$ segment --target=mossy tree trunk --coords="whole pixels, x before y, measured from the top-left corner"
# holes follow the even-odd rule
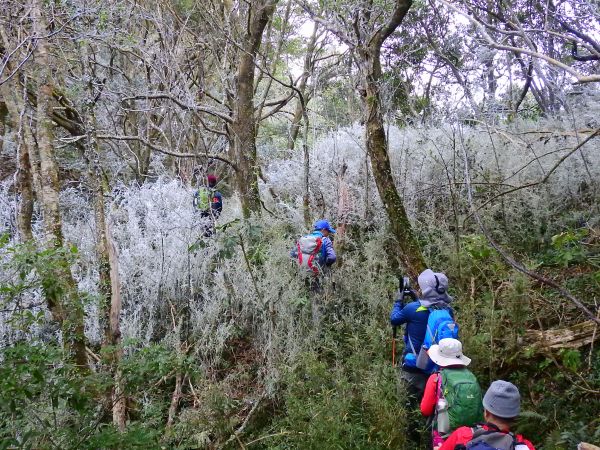
[[[233,120],[230,128],[231,158],[237,167],[236,176],[236,182],[242,205],[243,217],[249,217],[251,213],[261,213],[261,204],[258,183],[259,171],[256,146],[257,118],[255,113],[254,102],[255,65],[257,53],[260,48],[263,33],[275,10],[277,0],[264,0],[247,4],[247,22],[242,25],[245,31],[242,36],[243,42],[236,74],[235,97],[233,101]]]
[[[380,57],[381,48],[384,42],[401,23],[412,4],[412,0],[400,0],[395,3],[395,8],[389,21],[385,26],[380,28],[368,39],[361,40],[356,50],[360,74],[365,117],[365,136],[367,151],[371,161],[372,170],[378,191],[388,217],[392,233],[397,241],[397,252],[391,251],[390,258],[399,259],[405,269],[412,277],[416,277],[426,266],[423,255],[407,215],[393,178],[388,152],[388,144],[385,132],[381,101],[380,86],[383,81]]]
[[[53,89],[52,82],[52,68],[49,55],[48,42],[45,38],[37,40],[36,61],[39,75],[37,94],[36,129],[40,163],[41,186],[38,195],[43,213],[47,247],[58,249],[63,247],[62,221],[59,206],[59,183],[58,170],[54,152],[54,126],[51,117],[53,107],[52,98]],[[67,259],[63,258],[54,267],[53,280],[44,284],[43,289],[48,306],[54,319],[61,324],[64,344],[75,364],[82,370],[88,367],[85,342],[83,306]],[[35,37],[47,35],[47,25],[43,12],[45,8],[41,0],[36,0],[32,6],[32,17]]]
[[[31,131],[27,122],[26,117],[25,102],[19,99],[18,95],[19,90],[16,83],[12,82],[8,82],[0,86],[0,93],[5,102],[6,110],[6,121],[12,130],[16,132],[17,150],[18,157],[17,162],[16,187],[20,197],[18,205],[17,217],[16,217],[19,240],[23,242],[33,239],[31,222],[33,213],[34,203],[33,192],[32,169],[30,158],[30,149],[33,145]],[[12,69],[11,65],[7,64],[8,70]]]

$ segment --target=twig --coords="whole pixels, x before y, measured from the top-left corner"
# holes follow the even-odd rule
[[[538,281],[543,284],[553,288],[564,297],[568,299],[578,308],[582,311],[590,318],[600,325],[600,318],[593,313],[577,298],[567,290],[555,282],[542,276],[537,273],[527,269],[513,258],[503,249],[496,243],[483,223],[479,214],[473,203],[473,198],[472,189],[470,181],[469,164],[467,152],[465,147],[461,129],[460,128],[462,150],[465,167],[465,178],[467,190],[467,196],[469,205],[476,220],[482,232],[490,244],[500,255],[507,263],[520,272]],[[545,178],[546,180],[551,172],[549,172]],[[594,135],[600,132],[599,128]]]
[[[86,351],[90,357],[91,356],[96,362],[100,363],[101,362],[101,358],[96,354],[88,347],[86,345]]]
[[[254,289],[257,296],[257,299],[262,299],[262,296],[258,288],[257,283],[255,278],[248,258],[243,239],[243,237],[240,233],[239,237],[240,239],[240,244],[244,258],[249,274],[251,278]]]
[[[249,446],[253,444],[269,438],[286,435],[293,434],[295,433],[291,431],[284,431],[282,432],[281,432],[265,435],[246,443],[246,446]]]
[[[203,158],[219,160],[229,165],[236,171],[238,170],[236,165],[232,162],[220,156],[207,154],[185,153],[174,152],[157,146],[140,136],[130,136],[116,135],[98,134],[97,139],[108,140],[137,141],[142,143],[151,149],[171,156],[185,158]]]
[[[588,142],[600,134],[600,128],[597,128],[596,130],[580,143],[570,150],[567,154],[560,158],[541,180],[529,183],[509,189],[498,194],[489,199],[475,209],[463,221],[463,223],[473,215],[484,207],[500,197],[523,189],[536,186],[545,183],[549,178],[552,173],[556,171],[559,166],[570,156],[585,145]],[[464,143],[463,145],[463,151],[464,149]],[[462,136],[461,141],[462,143]]]
[[[265,397],[264,393],[255,403],[244,420],[242,424],[238,428],[228,439],[225,443],[223,447],[226,448],[228,444],[232,442],[235,438],[239,441],[239,436],[243,433],[249,422],[249,421],[255,412],[262,401]],[[243,443],[242,446],[243,448]]]

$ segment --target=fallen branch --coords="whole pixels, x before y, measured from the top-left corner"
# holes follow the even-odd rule
[[[578,348],[592,343],[600,338],[596,331],[598,324],[590,320],[566,328],[545,330],[527,330],[525,336],[526,343],[543,348],[553,349],[572,348]]]
[[[251,418],[266,395],[264,394],[256,401],[246,417],[240,426],[228,439],[223,446],[223,448],[227,448],[229,443],[230,443],[234,440],[239,440],[239,436],[243,433],[249,422]]]

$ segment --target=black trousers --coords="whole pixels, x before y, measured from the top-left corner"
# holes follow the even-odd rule
[[[423,435],[422,431],[426,428],[426,424],[420,412],[420,403],[424,393],[425,388],[429,375],[420,371],[406,370],[400,367],[399,372],[400,382],[404,385],[406,392],[406,399],[404,404],[406,409],[407,417],[407,429],[408,445],[407,450],[418,449],[423,448]]]

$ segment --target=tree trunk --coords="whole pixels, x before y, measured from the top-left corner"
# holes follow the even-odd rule
[[[0,88],[0,92],[5,102],[8,115],[8,120],[12,129],[17,131],[17,166],[16,185],[17,191],[20,195],[17,214],[17,228],[20,242],[24,242],[33,239],[31,224],[34,203],[33,198],[32,173],[29,152],[31,141],[29,138],[31,134],[26,118],[25,103],[19,101],[17,86],[13,83],[5,83]]]
[[[390,251],[390,259],[399,258],[404,268],[412,277],[416,277],[426,266],[425,261],[393,179],[390,161],[388,154],[388,146],[381,107],[380,86],[382,82],[382,72],[380,60],[380,51],[384,41],[399,25],[412,4],[411,0],[398,0],[391,19],[387,26],[377,30],[373,36],[357,49],[362,86],[364,90],[362,95],[365,111],[365,135],[367,151],[371,160],[372,169],[377,188],[389,220],[392,233],[396,239],[398,247],[397,251]]]
[[[426,266],[420,247],[417,241],[403,204],[394,182],[387,150],[387,141],[384,128],[383,118],[381,114],[378,83],[372,80],[367,83],[367,96],[365,100],[366,116],[365,127],[367,151],[370,157],[372,170],[378,191],[390,223],[391,230],[397,241],[398,251],[391,251],[390,258],[400,258],[402,265],[412,277],[416,277]]]
[[[248,6],[247,14],[250,16],[237,71],[236,95],[233,107],[233,121],[231,126],[232,158],[237,167],[236,176],[236,182],[242,205],[243,217],[249,217],[251,213],[260,213],[261,208],[260,195],[258,185],[258,167],[256,142],[257,119],[254,109],[255,60],[261,43],[263,32],[275,9],[277,0],[265,0],[254,6]]]
[[[46,245],[50,248],[60,249],[63,245],[62,225],[59,207],[59,191],[58,170],[54,155],[53,140],[53,124],[50,118],[52,111],[52,96],[51,69],[46,39],[40,39],[37,43],[37,60],[40,76],[38,82],[37,107],[37,139],[40,159],[41,191],[38,196],[43,211],[46,240]],[[54,278],[63,285],[63,289],[57,289],[53,286],[44,287],[44,292],[49,309],[54,319],[61,324],[64,343],[75,363],[81,369],[87,368],[87,359],[84,330],[83,307],[79,298],[75,281],[72,276],[68,260],[62,259],[54,268]],[[36,0],[32,9],[34,31],[36,36],[43,36],[46,32],[46,23],[42,13],[44,7],[41,0]]]
[[[82,64],[84,79],[88,80],[84,112],[86,142],[84,156],[88,164],[88,180],[94,191],[94,212],[96,227],[96,248],[99,265],[99,291],[101,298],[101,313],[104,324],[104,339],[102,345],[107,363],[114,378],[114,385],[107,395],[112,412],[114,426],[121,431],[125,431],[126,419],[126,399],[124,395],[122,372],[117,368],[123,352],[119,346],[121,342],[121,336],[119,322],[121,309],[120,282],[116,249],[112,241],[109,225],[106,215],[105,195],[108,191],[108,183],[102,169],[100,158],[100,150],[97,137],[97,124],[95,110],[94,75],[90,71],[91,63],[86,44],[81,45]]]

